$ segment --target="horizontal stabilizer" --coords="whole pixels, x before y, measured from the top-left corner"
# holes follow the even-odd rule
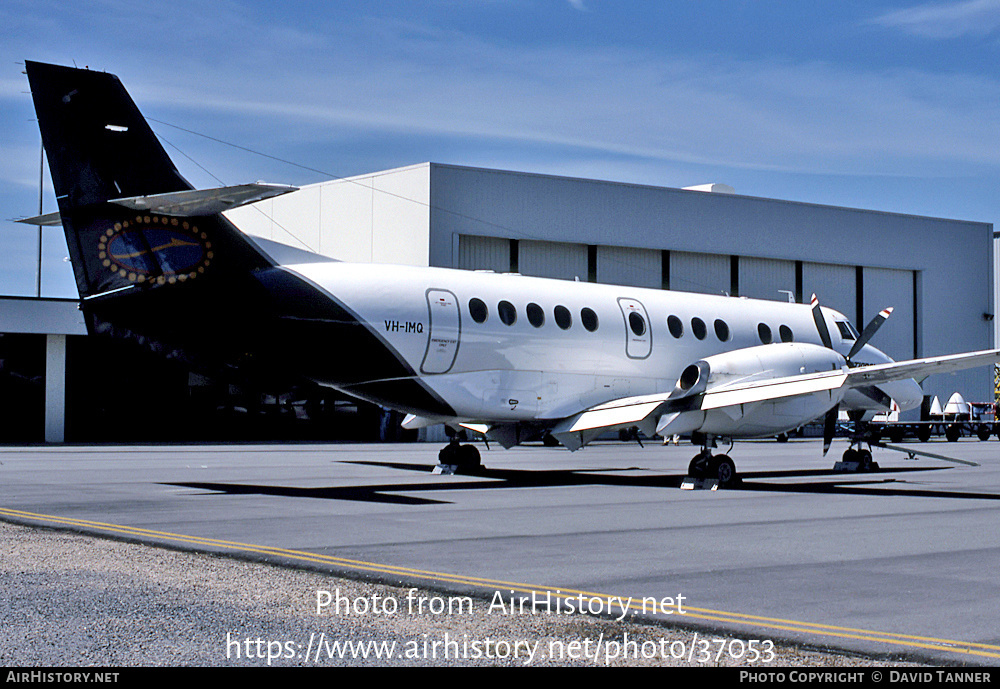
[[[62,223],[59,211],[27,218],[16,219],[15,222],[36,226],[60,226]]]
[[[109,202],[142,212],[149,212],[176,217],[194,217],[210,215],[299,190],[295,186],[254,183],[212,189],[180,191],[153,195],[111,199]]]
[[[201,190],[189,190],[159,194],[112,199],[108,202],[136,211],[152,213],[174,217],[198,217],[211,215],[292,192],[297,191],[299,187],[261,183],[249,184]],[[32,225],[54,226],[61,225],[61,215],[57,212],[21,219],[15,222]]]

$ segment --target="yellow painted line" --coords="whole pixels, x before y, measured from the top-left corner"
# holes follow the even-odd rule
[[[560,597],[613,598],[629,599],[629,596],[617,596],[559,587],[533,586],[528,584],[375,563],[295,550],[201,537],[80,519],[41,514],[0,507],[0,516],[135,537],[164,539],[181,543],[241,552],[283,557],[302,562],[341,566],[346,569],[461,584],[482,588],[502,587],[513,593],[553,593]],[[750,625],[774,630],[787,631],[830,637],[869,641],[899,646],[995,658],[1000,658],[1000,646],[979,643],[878,631],[775,618],[686,606],[678,619],[697,619],[735,625]],[[642,597],[634,597],[629,609],[643,613]]]

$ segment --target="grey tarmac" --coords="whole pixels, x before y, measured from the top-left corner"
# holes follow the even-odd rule
[[[745,480],[739,488],[720,492],[679,490],[693,447],[599,443],[575,453],[538,446],[482,451],[487,470],[480,476],[431,475],[438,447],[426,445],[286,445],[6,448],[0,451],[0,520],[109,537],[117,541],[4,528],[4,543],[50,541],[47,557],[5,545],[3,578],[26,592],[7,599],[32,640],[54,619],[48,658],[35,658],[31,641],[12,641],[0,658],[8,664],[59,664],[59,630],[77,630],[64,664],[79,664],[99,646],[110,664],[254,664],[269,647],[275,663],[299,664],[311,639],[384,638],[414,645],[409,664],[515,664],[528,660],[529,640],[577,639],[555,664],[593,664],[599,640],[647,639],[649,644],[620,647],[653,652],[653,639],[677,641],[674,651],[727,631],[734,640],[715,657],[715,663],[746,656],[749,640],[789,641],[810,648],[833,648],[877,659],[992,665],[1000,655],[1000,598],[993,576],[1000,549],[996,525],[1000,500],[997,442],[966,441],[915,446],[981,463],[981,467],[954,467],[937,460],[906,461],[903,455],[876,450],[879,473],[846,475],[830,472],[837,446],[825,460],[816,441],[739,443],[731,452]],[[426,592],[425,599],[469,596],[485,622],[454,614],[403,613],[315,614],[316,592],[338,590],[358,604],[370,604],[369,587],[388,585],[381,598],[403,606],[411,589]],[[200,625],[190,644],[158,643],[137,634],[133,645],[119,644],[114,604],[131,590],[157,613],[135,612],[155,632],[174,618]],[[620,623],[621,607],[601,611],[605,617],[538,610],[528,615],[488,609],[495,595],[522,599],[534,590],[577,602],[633,600],[636,604]],[[122,540],[168,547],[141,551],[184,563],[163,566],[174,574],[159,581],[153,565],[129,568],[137,554],[99,556],[125,571],[72,564],[93,550],[142,547]],[[643,613],[638,601],[668,601],[684,606]],[[823,664],[834,661],[785,655],[779,664]],[[341,631],[406,622],[394,631]],[[39,591],[44,591],[45,613],[30,614]],[[273,623],[291,611],[300,616],[293,625]],[[305,584],[286,583],[285,577],[320,577]],[[209,574],[223,565],[236,573]],[[253,580],[251,591],[232,587]],[[72,547],[51,541],[74,538]]]

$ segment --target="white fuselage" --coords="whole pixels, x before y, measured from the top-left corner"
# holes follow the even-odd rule
[[[557,420],[613,399],[671,391],[685,367],[705,357],[774,342],[790,341],[822,345],[809,305],[461,270],[332,262],[284,266],[341,302],[416,372],[416,376],[454,409],[456,419],[503,421]],[[835,350],[846,356],[857,334],[843,326],[849,320],[837,311],[823,309]],[[912,379],[880,386],[902,409],[918,406],[922,398],[919,386]],[[849,392],[842,402],[846,408],[884,409],[858,392]],[[884,363],[892,360],[868,344],[853,360],[857,363]]]

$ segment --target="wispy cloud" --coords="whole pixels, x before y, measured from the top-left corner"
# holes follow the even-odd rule
[[[608,159],[609,169],[622,170],[631,159],[644,177],[656,178],[653,166],[703,165],[752,170],[905,176],[939,174],[946,166],[999,165],[1000,79],[987,75],[939,74],[920,68],[889,70],[826,62],[716,54],[675,54],[665,50],[552,42],[521,44],[442,27],[439,23],[366,15],[345,20],[335,13],[311,16],[309,23],[260,22],[225,5],[227,32],[218,32],[219,18],[190,26],[185,33],[184,51],[172,47],[167,60],[156,42],[138,41],[116,44],[98,39],[123,27],[92,25],[82,36],[66,26],[48,42],[86,57],[102,44],[100,67],[117,71],[147,114],[285,157],[312,156],[300,162],[339,174],[358,174],[387,163],[375,153],[380,140],[407,143],[408,151],[387,164],[404,164],[432,160],[460,163],[490,158],[521,169],[542,169],[538,161],[549,157],[549,168],[586,177]],[[880,21],[902,25],[903,17],[943,25],[966,12],[986,23],[981,11],[1000,16],[1000,0],[927,5],[886,15]],[[23,83],[0,82],[0,94],[30,116]],[[371,161],[352,168],[335,155],[348,147],[361,151],[360,141],[371,148]],[[143,20],[172,22],[164,4],[142,11]],[[29,149],[20,152],[18,171],[30,170],[33,158]]]
[[[875,24],[896,28],[911,34],[938,39],[947,39],[965,36],[982,36],[991,34],[1000,30],[1000,0],[966,0],[959,2],[925,4],[886,13],[871,20]]]
[[[1000,131],[1000,80],[984,76],[935,73],[917,69],[889,71],[826,63],[713,55],[677,55],[645,49],[578,45],[515,45],[425,24],[382,18],[340,23],[334,18],[292,28],[234,20],[239,35],[218,34],[213,41],[169,62],[142,52],[147,44],[130,45],[124,69],[115,68],[147,114],[169,121],[183,108],[186,126],[274,153],[292,150],[330,151],[358,140],[411,139],[418,158],[393,161],[402,164],[431,160],[464,163],[457,150],[479,159],[481,149],[507,148],[509,161],[540,159],[541,151],[566,158],[553,163],[572,175],[566,161],[587,159],[586,175],[598,157],[638,160],[647,171],[651,163],[726,166],[740,169],[917,176],[950,164],[1000,165],[1000,148],[994,132]],[[301,162],[340,174],[366,173],[319,159]],[[194,47],[210,29],[191,31]]]
[[[1000,165],[1000,151],[993,143],[1000,119],[992,104],[1000,100],[1000,82],[979,76],[941,75],[918,70],[875,71],[814,62],[671,56],[624,50],[503,46],[460,35],[415,36],[409,29],[393,36],[396,55],[363,55],[348,49],[336,54],[337,70],[257,73],[251,90],[238,75],[213,74],[212,93],[192,90],[185,99],[192,109],[297,124],[285,127],[288,136],[330,138],[360,131],[501,141],[520,146],[559,146],[589,157],[600,153],[641,159],[771,170],[855,171],[880,174],[919,174],[919,166],[959,161]]]

